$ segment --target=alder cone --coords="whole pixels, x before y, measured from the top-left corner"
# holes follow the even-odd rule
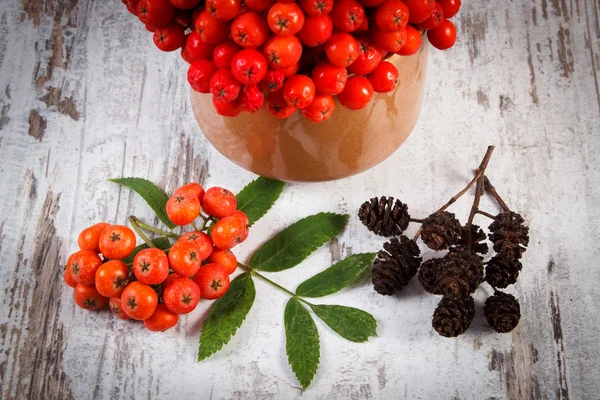
[[[408,206],[392,197],[387,197],[383,196],[380,198],[374,197],[368,201],[363,203],[359,209],[358,214],[360,221],[372,232],[378,235],[388,237],[400,235],[406,230],[410,221],[410,216],[408,212]]]
[[[520,259],[525,251],[529,241],[529,228],[524,225],[524,219],[517,213],[511,211],[498,214],[495,219],[489,227],[490,232],[489,237],[493,244],[493,249],[499,254],[506,259]]]
[[[448,337],[455,337],[464,333],[470,325],[473,319],[475,312],[475,308],[474,299],[470,296],[457,299],[443,297],[434,312],[433,317],[432,324],[434,328],[441,336]]]
[[[471,249],[474,253],[485,254],[488,252],[488,247],[487,243],[480,243],[486,240],[487,236],[483,230],[477,225],[471,224],[470,229],[465,226],[461,226],[461,232],[460,237],[457,243],[460,246],[466,248],[468,247],[468,235],[469,229],[471,232]]]
[[[455,214],[445,211],[432,214],[423,220],[421,237],[424,243],[430,248],[434,250],[443,250],[454,244],[458,243],[462,232],[462,227],[459,221],[455,218]]]
[[[484,307],[484,314],[490,326],[499,333],[506,333],[511,331],[518,325],[521,315],[519,302],[513,295],[499,291],[496,291],[494,295],[489,297],[486,301]]]
[[[485,280],[492,286],[498,288],[505,288],[509,285],[516,283],[520,272],[522,268],[522,263],[518,260],[505,259],[503,256],[498,254],[491,258],[486,267],[485,276]]]
[[[383,295],[391,295],[405,287],[410,280],[416,274],[422,259],[420,256],[420,250],[416,243],[403,235],[399,238],[393,238],[388,242],[383,245],[384,249],[378,252],[377,257],[373,263],[372,276],[372,280],[375,291]]]

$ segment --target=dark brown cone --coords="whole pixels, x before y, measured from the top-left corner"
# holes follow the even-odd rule
[[[509,285],[516,283],[519,273],[522,268],[522,263],[518,260],[514,260],[506,259],[499,255],[496,255],[490,259],[486,267],[485,280],[492,286],[496,288],[505,288]]]
[[[525,251],[529,241],[529,228],[523,224],[524,220],[518,213],[512,212],[505,212],[497,215],[494,221],[489,227],[490,233],[489,238],[493,243],[493,249],[505,259],[520,259]]]
[[[391,197],[387,198],[384,196],[380,198],[373,198],[361,205],[358,212],[359,219],[369,230],[378,235],[389,237],[402,234],[408,226],[410,219],[407,205]]]
[[[472,224],[470,227],[471,233],[471,249],[474,253],[485,254],[488,252],[488,247],[487,243],[481,243],[487,239],[485,232],[477,225]],[[468,233],[469,229],[465,226],[461,226],[461,234],[457,244],[462,247],[467,248],[468,246]]]
[[[475,308],[474,299],[470,296],[458,299],[454,299],[443,297],[433,314],[432,324],[434,328],[441,336],[448,337],[455,337],[464,333],[470,325],[473,319],[475,312]]]
[[[520,318],[520,306],[518,300],[513,295],[498,291],[496,291],[495,294],[487,299],[484,306],[484,314],[490,326],[499,333],[506,333],[511,331],[518,325]]]
[[[428,292],[435,295],[441,294],[438,287],[438,277],[440,268],[440,264],[444,262],[444,258],[434,258],[436,259],[431,259],[423,263],[419,269],[418,278],[423,288]]]
[[[472,294],[484,280],[484,270],[482,258],[473,252],[460,247],[452,247],[447,256],[447,258],[457,260],[455,261],[464,263],[465,273],[469,283],[470,291]]]
[[[424,243],[430,248],[434,250],[443,250],[457,243],[460,237],[462,228],[460,222],[455,218],[455,214],[443,211],[445,212],[434,213],[423,220],[421,237]]]
[[[375,291],[383,295],[390,295],[394,294],[396,290],[401,290],[410,280],[416,273],[422,260],[420,256],[420,250],[416,243],[403,235],[399,238],[393,238],[388,242],[383,245],[384,249],[378,252],[377,257],[373,263],[372,276],[372,280]]]

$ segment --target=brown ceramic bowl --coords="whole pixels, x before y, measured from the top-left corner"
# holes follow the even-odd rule
[[[191,103],[195,117],[201,130],[218,151],[238,165],[259,175],[286,181],[324,181],[344,178],[364,171],[380,163],[397,150],[410,134],[416,124],[421,108],[429,44],[424,37],[423,45],[417,54],[408,57],[394,56],[388,60],[398,68],[400,80],[394,93],[377,94],[366,108],[356,111],[345,109],[336,99],[336,108],[331,118],[325,122],[315,123],[308,121],[298,112],[286,119],[279,119],[270,115],[265,108],[254,114],[243,113],[234,118],[219,116],[213,108],[211,96],[191,91]]]

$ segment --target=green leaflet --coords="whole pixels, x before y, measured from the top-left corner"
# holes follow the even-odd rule
[[[238,210],[243,211],[247,216],[249,220],[249,224],[252,225],[268,212],[280,195],[285,185],[283,182],[262,177],[259,177],[244,187],[236,196]]]
[[[300,263],[318,248],[342,232],[348,220],[348,215],[329,213],[320,213],[302,219],[298,221],[281,231],[254,253],[250,261],[251,268],[269,272],[276,272],[292,268]]]
[[[320,273],[308,279],[299,285],[296,292],[299,296],[308,297],[322,297],[337,292],[355,281],[374,260],[376,253],[363,253],[349,256]]]
[[[119,178],[107,179],[110,181],[129,188],[138,193],[148,204],[154,211],[157,216],[163,223],[163,224],[172,229],[177,226],[171,222],[166,213],[166,205],[168,198],[164,191],[151,182],[145,179],[129,177],[131,178]]]
[[[318,330],[309,312],[300,303],[296,298],[291,298],[287,304],[284,315],[284,319],[286,338],[286,349],[289,363],[292,369],[303,389],[306,389],[310,384],[318,368],[320,356],[320,348]]]
[[[228,342],[241,325],[252,306],[255,298],[255,288],[254,283],[249,273],[243,273],[234,279],[225,295],[215,301],[202,327],[198,352],[198,361],[201,361],[218,351]]]
[[[318,317],[322,320],[333,330],[341,336],[353,342],[366,342],[370,336],[377,336],[376,332],[377,322],[371,314],[356,308],[336,305],[311,305],[312,309]]]
[[[161,237],[152,240],[152,243],[158,248],[162,250],[168,250],[171,246],[170,242],[167,238]],[[144,243],[134,248],[133,253],[126,258],[122,260],[124,263],[129,264],[133,262],[135,256],[142,250],[149,247]]]

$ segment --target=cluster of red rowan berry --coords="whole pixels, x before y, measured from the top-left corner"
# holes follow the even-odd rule
[[[172,233],[168,235],[179,238],[167,251],[151,246],[136,253],[131,263],[125,263],[136,247],[136,236],[128,226],[99,223],[83,230],[78,237],[79,250],[69,257],[64,272],[64,281],[74,289],[75,303],[86,310],[101,310],[108,304],[114,315],[123,320],[142,320],[148,329],[154,331],[163,331],[177,325],[179,314],[187,314],[195,309],[201,298],[211,300],[221,297],[229,288],[229,275],[237,269],[237,260],[231,249],[248,237],[248,218],[243,212],[238,210],[235,196],[225,188],[213,187],[205,191],[198,183],[191,183],[177,189],[169,199],[166,206],[167,215],[174,224],[182,226],[193,224],[199,216],[204,222],[203,227],[186,233],[181,236]]]
[[[218,114],[233,117],[244,111],[254,113],[265,105],[270,114],[285,119],[299,110],[309,121],[320,122],[329,119],[335,108],[334,95],[345,108],[353,110],[363,109],[376,93],[393,92],[398,82],[398,69],[385,59],[392,54],[407,56],[415,54],[421,46],[424,30],[431,44],[440,50],[452,47],[456,40],[456,27],[450,20],[459,10],[462,0],[296,0],[231,0],[122,0],[130,12],[136,15],[154,35],[154,42],[162,51],[175,51],[182,48],[182,57],[189,63],[188,80],[194,91],[213,94],[213,105]]]

